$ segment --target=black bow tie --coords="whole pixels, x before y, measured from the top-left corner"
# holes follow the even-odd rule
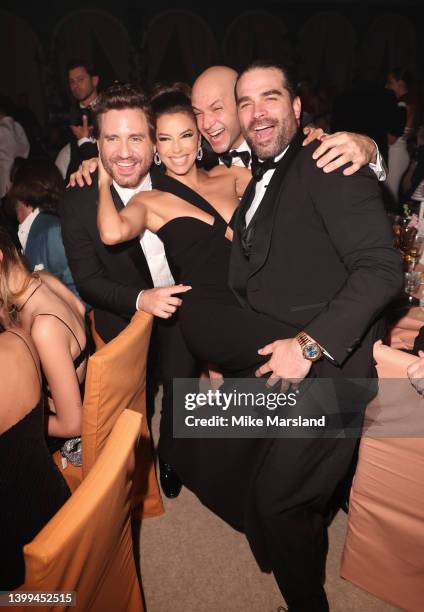
[[[265,160],[264,162],[260,162],[256,156],[252,154],[252,163],[251,168],[253,178],[256,182],[261,181],[266,171],[277,168],[278,163],[273,158]]]
[[[232,150],[219,155],[218,157],[227,168],[231,167],[233,159],[237,157],[241,159],[245,167],[249,167],[250,158],[251,156],[249,151],[242,151]]]

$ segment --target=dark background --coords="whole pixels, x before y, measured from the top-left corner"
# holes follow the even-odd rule
[[[70,100],[66,79],[66,62],[77,56],[93,61],[98,69],[102,89],[115,79],[142,83],[147,88],[157,81],[184,80],[191,84],[198,74],[210,64],[224,63],[239,69],[254,58],[265,57],[289,63],[298,68],[297,78],[308,77],[315,87],[326,90],[334,101],[337,97],[342,103],[334,114],[337,129],[352,129],[373,134],[366,122],[374,124],[380,113],[380,98],[371,98],[370,91],[383,88],[389,69],[399,65],[412,71],[417,80],[417,94],[422,98],[424,63],[424,20],[421,0],[387,0],[322,2],[318,0],[306,2],[285,1],[248,5],[238,2],[192,4],[184,6],[129,0],[107,0],[102,2],[62,1],[46,2],[3,2],[0,12],[0,93],[8,95],[21,107],[28,107],[43,128],[50,132],[53,125],[67,125]],[[240,34],[234,38],[234,21],[252,11],[259,11]],[[165,31],[151,30],[158,17]],[[105,30],[98,29],[96,19],[105,20]],[[254,32],[256,21],[265,20],[258,32]],[[47,145],[52,151],[59,146],[59,142]]]

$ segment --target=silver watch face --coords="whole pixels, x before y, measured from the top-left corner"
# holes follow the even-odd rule
[[[310,343],[304,347],[304,349],[303,353],[305,358],[310,360],[314,360],[315,359],[321,355],[321,350],[317,344],[315,343]]]

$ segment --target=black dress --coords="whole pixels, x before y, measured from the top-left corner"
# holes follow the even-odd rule
[[[252,377],[258,366],[270,358],[258,355],[258,349],[279,338],[293,337],[298,330],[247,308],[243,308],[227,284],[231,245],[231,241],[224,236],[229,225],[207,201],[188,187],[173,178],[164,175],[155,187],[175,195],[212,216],[214,220],[213,226],[194,217],[185,216],[173,219],[164,225],[157,233],[163,242],[176,282],[191,285],[192,289],[182,296],[183,303],[179,309],[179,320],[183,336],[190,350],[201,362],[214,364],[222,370],[226,378]],[[268,446],[268,441],[263,439],[191,439],[173,438],[169,461],[186,486],[195,493],[204,504],[236,529],[246,531],[249,508],[248,499],[251,494],[253,481]]]
[[[51,458],[44,435],[44,425],[43,406],[41,400],[31,411],[0,436],[0,541],[1,545],[0,566],[0,590],[12,590],[24,583],[25,571],[22,547],[33,539],[55,514],[70,496],[69,488]]]
[[[232,241],[225,237],[229,225],[210,204],[190,188],[165,174],[155,188],[175,195],[215,218],[213,225],[190,216],[178,217],[166,223],[157,233],[165,245],[166,254],[177,282],[192,286],[191,290],[181,296],[183,303],[179,310],[179,320],[184,338],[190,350],[200,361],[218,365],[225,375],[235,377],[252,375],[259,365],[270,358],[258,355],[258,349],[278,338],[293,337],[299,330],[248,308],[243,308],[228,285],[228,273]]]

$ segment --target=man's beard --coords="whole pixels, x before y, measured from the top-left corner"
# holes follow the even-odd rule
[[[113,158],[110,163],[108,159],[105,158],[100,154],[103,165],[106,171],[119,186],[125,188],[137,188],[149,172],[151,164],[147,165],[137,158],[128,158],[124,160],[120,160],[120,158]],[[114,171],[113,163],[118,161],[141,163],[139,171],[135,174],[127,177],[119,175]]]
[[[280,121],[273,119],[271,123],[274,127],[278,127],[277,131],[272,141],[265,144],[255,142],[248,136],[256,127],[260,127],[264,122],[257,121],[255,120],[250,123],[247,130],[243,130],[246,141],[253,152],[258,158],[262,160],[274,158],[283,152],[290,143],[297,131],[297,125],[295,119],[291,117],[288,117]],[[271,122],[268,119],[265,123],[268,125]]]

